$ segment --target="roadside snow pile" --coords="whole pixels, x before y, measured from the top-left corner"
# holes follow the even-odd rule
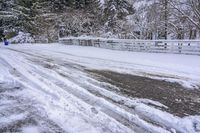
[[[33,38],[31,37],[30,33],[19,32],[17,36],[14,37],[9,40],[11,44],[12,43],[31,43],[35,42]]]
[[[171,114],[169,114],[160,110],[155,109],[151,107],[144,105],[141,104],[141,105],[136,106],[135,110],[139,113],[155,122],[160,123],[163,125],[167,126],[165,127],[170,127],[172,131],[175,129],[175,131],[178,131],[182,133],[200,133],[200,127],[199,129],[200,123],[200,116],[189,116],[182,118],[180,118]]]

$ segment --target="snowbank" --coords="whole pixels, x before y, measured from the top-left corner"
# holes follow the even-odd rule
[[[18,35],[10,39],[9,40],[10,43],[34,43],[35,42],[33,38],[34,37],[31,37],[30,33],[19,32]]]

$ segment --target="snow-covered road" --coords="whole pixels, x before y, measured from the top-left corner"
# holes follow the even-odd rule
[[[185,133],[200,133],[200,116],[189,116],[181,118],[172,114],[163,111],[154,107],[169,108],[157,101],[145,99],[129,97],[111,90],[107,88],[120,89],[109,83],[100,81],[94,78],[85,70],[105,70],[114,71],[122,73],[126,73],[158,79],[164,79],[168,81],[177,82],[190,89],[195,88],[199,89],[200,81],[200,57],[198,56],[167,54],[140,53],[116,51],[89,47],[69,46],[56,44],[54,45],[13,45],[6,47],[0,47],[0,132],[58,132],[81,133],[130,133],[134,132],[139,133],[149,133],[147,132],[158,133],[178,132]],[[196,99],[199,103],[200,99]]]

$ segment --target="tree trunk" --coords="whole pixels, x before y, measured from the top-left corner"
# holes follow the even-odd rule
[[[165,0],[164,3],[164,17],[165,21],[164,19],[165,23],[165,30],[164,33],[165,31],[164,35],[165,33],[164,37],[165,35],[165,40],[167,40],[168,31],[167,33],[168,27],[168,0]]]

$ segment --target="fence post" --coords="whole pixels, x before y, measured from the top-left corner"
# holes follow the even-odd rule
[[[179,54],[180,53],[182,52],[182,43],[178,43]]]
[[[166,41],[164,45],[166,46],[163,48],[167,49],[167,42]]]

